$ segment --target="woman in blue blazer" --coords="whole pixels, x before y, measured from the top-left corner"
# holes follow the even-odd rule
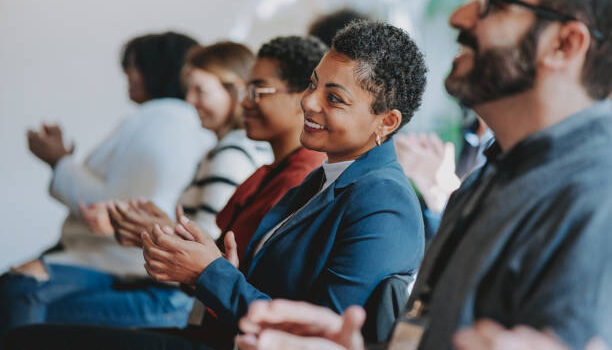
[[[210,310],[204,320],[200,334],[208,344],[227,345],[237,331],[238,320],[247,312],[249,304],[258,299],[283,298],[313,302],[341,312],[350,305],[364,305],[371,293],[382,280],[393,274],[415,274],[424,251],[423,223],[417,198],[396,159],[392,136],[400,127],[407,123],[419,105],[425,82],[425,68],[422,56],[415,44],[405,32],[388,24],[360,22],[347,27],[335,37],[332,47],[312,73],[309,84],[301,99],[305,122],[300,141],[305,147],[326,153],[329,159],[299,186],[289,191],[261,222],[238,266],[233,240],[226,238],[226,254],[222,254],[211,239],[192,221],[182,216],[177,227],[155,228],[152,234],[143,234],[146,267],[152,277],[161,281],[176,281],[192,287],[196,295]],[[259,95],[259,103],[264,103],[268,95]],[[268,92],[278,94],[284,93],[272,87]],[[262,64],[260,57],[253,68]],[[107,341],[110,334],[99,340]]]
[[[197,297],[215,314],[215,322],[206,317],[202,326],[211,330],[213,321],[217,326],[213,333],[217,338],[223,329],[235,335],[238,320],[247,312],[249,304],[256,299],[281,298],[313,302],[341,312],[350,305],[364,305],[370,294],[383,279],[394,274],[415,274],[422,257],[424,248],[423,222],[417,199],[396,158],[392,135],[410,119],[419,104],[425,81],[425,68],[422,56],[415,44],[404,31],[387,24],[363,22],[350,26],[336,36],[332,47],[312,73],[309,84],[302,97],[301,104],[305,120],[300,142],[307,148],[327,153],[328,160],[299,186],[289,191],[264,218],[248,246],[239,268],[223,257],[211,241],[188,219],[177,229],[196,237],[197,251],[189,255],[189,266],[179,266],[175,258],[181,254],[179,246],[164,241],[169,235],[158,230],[145,239],[145,257],[150,274],[156,279],[177,281],[193,286]],[[188,277],[183,270],[193,271]]]

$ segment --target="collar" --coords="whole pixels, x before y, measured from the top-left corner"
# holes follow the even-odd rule
[[[325,160],[322,165],[323,170],[325,175],[325,182],[322,187],[322,190],[326,188],[338,178],[351,164],[355,162],[354,160],[340,162],[334,163],[328,163],[328,160]]]
[[[484,151],[489,162],[494,162],[502,169],[510,170],[515,173],[520,173],[522,169],[526,169],[551,159],[562,157],[568,152],[586,144],[600,135],[609,132],[609,125],[612,121],[612,101],[604,100],[588,108],[578,112],[559,122],[547,128],[534,133],[518,143],[505,153],[496,141]],[[604,127],[608,123],[608,128]]]
[[[396,162],[396,153],[392,136],[379,146],[376,146],[362,155],[346,168],[340,175],[336,181],[335,188],[338,189],[346,187],[357,180],[361,176],[371,171],[376,170],[391,162]]]

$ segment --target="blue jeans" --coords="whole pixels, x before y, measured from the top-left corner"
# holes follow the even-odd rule
[[[98,325],[121,327],[185,327],[194,300],[175,287],[152,283],[136,286],[125,285],[119,286],[117,278],[113,275],[82,267],[68,265],[46,264],[50,279],[42,282],[31,277],[15,273],[8,273],[0,276],[0,340],[8,330],[18,326],[39,323]]]

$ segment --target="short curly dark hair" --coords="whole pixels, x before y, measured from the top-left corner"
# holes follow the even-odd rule
[[[371,92],[375,96],[370,109],[375,115],[394,109],[400,110],[402,116],[402,120],[397,130],[410,121],[415,111],[419,108],[426,83],[426,76],[427,70],[423,55],[409,35],[403,30],[389,24],[378,22],[357,21],[352,23],[335,36],[332,43],[332,50],[348,57],[358,62],[355,72],[356,77],[363,88]]]
[[[311,36],[288,36],[284,37],[278,37],[264,44],[258,51],[257,57],[273,59],[279,62],[280,72],[280,78],[288,83],[289,88],[297,92],[305,90],[309,83],[311,74],[325,53],[328,49],[326,45],[319,39]]]
[[[151,98],[160,98],[167,97],[184,98],[184,91],[181,84],[180,75],[187,51],[198,43],[195,40],[186,35],[173,32],[166,32],[158,34],[150,34],[134,38],[127,42],[123,48],[121,58],[121,64],[124,70],[132,63],[142,74],[146,91]]]

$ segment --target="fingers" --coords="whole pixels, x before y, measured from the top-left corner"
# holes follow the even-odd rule
[[[175,228],[175,233],[182,238],[189,241],[195,241],[195,239],[192,234],[187,231],[182,225],[176,225]]]
[[[362,328],[366,318],[366,314],[364,309],[358,306],[352,306],[347,309],[343,315],[343,322],[339,336],[339,343],[350,349],[364,349],[364,341],[361,332],[361,328]]]
[[[239,350],[256,350],[257,348],[257,339],[255,335],[251,334],[247,334],[243,335],[239,335],[235,337],[235,343]]]
[[[151,260],[162,261],[172,261],[174,257],[172,256],[174,255],[156,246],[154,242],[152,241],[151,237],[148,233],[144,232],[142,235],[143,245],[143,255],[147,261]]]
[[[131,231],[125,230],[120,228],[115,230],[115,238],[122,246],[131,247],[142,247],[142,241],[140,237],[141,235]]]
[[[225,257],[227,261],[231,263],[234,267],[238,268],[239,264],[239,260],[237,248],[237,242],[236,244],[234,233],[230,231],[226,233],[224,239],[225,253]]]
[[[157,224],[155,224],[152,233],[151,237],[154,244],[159,247],[163,249],[168,251],[172,251],[181,250],[184,246],[185,241],[177,236],[173,235],[173,230],[168,226],[161,227]]]
[[[190,220],[184,215],[177,218],[182,226],[186,229],[187,232],[191,234],[196,242],[203,244],[214,244],[214,243],[208,234],[201,229],[194,221]]]
[[[146,227],[133,218],[131,218],[125,203],[119,202],[112,202],[107,205],[111,224],[115,230],[121,229],[133,232],[135,234],[139,235],[141,231],[146,230]]]
[[[343,321],[341,316],[326,308],[302,302],[298,302],[279,299],[269,301],[256,301],[251,304],[247,313],[240,321],[239,326],[242,331],[246,333],[258,333],[262,328],[292,329],[296,332],[302,335],[311,335],[316,336],[338,331],[342,328]]]
[[[319,350],[323,349],[328,350],[349,350],[331,341],[322,338],[312,337],[302,337],[275,330],[265,330],[260,335],[257,341],[257,347],[254,349],[271,350],[284,350],[288,349],[297,350]]]
[[[45,133],[52,136],[60,136],[62,135],[62,131],[58,124],[52,123],[54,124],[49,124],[43,123],[42,127]]]
[[[155,279],[155,280],[164,282],[165,281],[172,281],[172,278],[168,275],[153,268],[147,263],[145,263],[144,266],[145,269],[150,276]]]
[[[460,331],[453,336],[453,343],[457,350],[492,350],[488,345],[484,339],[472,328],[468,328]]]

